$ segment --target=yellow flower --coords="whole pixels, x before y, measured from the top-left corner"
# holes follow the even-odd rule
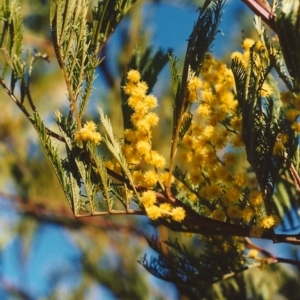
[[[215,128],[213,126],[209,125],[210,126],[206,126],[204,129],[202,134],[204,138],[208,139],[207,140],[211,138],[215,132]]]
[[[83,127],[78,131],[74,133],[74,140],[75,140],[77,144],[82,144],[80,143],[89,141],[94,144],[97,145],[99,144],[102,138],[100,133],[96,132],[97,127],[95,123],[92,121],[87,121]]]
[[[173,208],[171,214],[172,212],[172,218],[174,221],[181,222],[185,217],[185,210],[181,207],[175,207],[177,208]]]
[[[201,105],[200,103],[197,109],[197,113],[198,113],[200,117],[207,117],[212,114],[212,113],[211,109],[209,105],[205,103],[201,103]]]
[[[294,97],[293,96],[291,93],[292,92],[287,91],[283,91],[280,96],[281,100],[283,104],[287,104],[291,103]]]
[[[125,129],[124,133],[124,137],[126,140],[126,141],[130,142],[134,142],[136,139],[135,131],[131,129]]]
[[[124,144],[123,146],[122,144],[122,152],[126,158],[127,158],[133,155],[133,150],[132,146],[128,144]]]
[[[289,109],[288,111],[287,109],[286,116],[287,120],[291,121],[289,122],[294,122],[297,118],[299,115],[299,111],[298,111],[295,109]]]
[[[145,115],[145,121],[147,121],[150,127],[152,127],[157,126],[159,119],[159,118],[156,113],[152,112],[149,112],[149,113]]]
[[[276,141],[278,142],[275,142],[273,150],[273,155],[278,155],[282,156],[284,153],[285,149],[281,141]]]
[[[124,93],[128,95],[132,95],[136,88],[136,84],[133,82],[127,82],[125,86],[123,87]]]
[[[242,118],[239,116],[235,116],[231,119],[230,123],[231,127],[236,131],[240,131],[242,127]]]
[[[214,101],[215,95],[214,96],[211,90],[212,89],[206,89],[208,90],[203,90],[201,94],[202,98],[205,103],[210,104]]]
[[[191,78],[188,82],[188,88],[190,91],[199,89],[202,85],[202,83],[200,79],[201,78],[199,78],[195,76]]]
[[[257,226],[253,226],[251,229],[250,233],[250,237],[256,238],[260,238],[261,237],[263,233],[263,229]]]
[[[148,86],[146,82],[142,81],[143,82],[138,82],[136,86],[135,94],[137,95],[141,95],[145,96],[146,93],[148,89]]]
[[[169,180],[169,172],[165,172],[167,171],[163,172],[159,175],[159,177],[160,181],[165,185]],[[174,183],[175,182],[175,178],[172,174],[171,181],[171,183]]]
[[[159,205],[159,208],[163,211],[167,212],[171,212],[172,210],[172,206],[168,203],[163,203]]]
[[[266,83],[264,83],[260,92],[262,97],[266,97],[272,94],[272,90],[271,86]]]
[[[198,201],[198,196],[197,195],[193,193],[189,193],[187,196],[187,197],[189,200],[190,201],[194,202]]]
[[[165,167],[166,162],[165,158],[156,151],[155,150],[151,150],[150,155],[145,158],[145,159],[148,163],[152,165],[156,168],[161,169]]]
[[[251,208],[247,207],[242,211],[242,217],[244,221],[245,223],[246,221],[246,223],[250,221],[254,215],[254,211]]]
[[[234,181],[237,186],[241,188],[243,188],[247,186],[247,178],[245,174],[243,173],[239,173],[235,175]]]
[[[141,197],[141,201],[145,207],[149,207],[154,205],[156,202],[156,195],[154,191],[150,190],[143,192],[142,196]]]
[[[241,195],[240,190],[234,186],[230,186],[232,187],[229,187],[225,195],[226,198],[229,202],[234,203],[238,201],[240,199]]]
[[[197,101],[198,99],[198,93],[194,91],[190,91],[188,95],[188,101],[191,103],[193,103]]]
[[[291,127],[292,127],[292,128],[295,132],[300,133],[300,123],[298,122],[294,122]]]
[[[135,108],[138,104],[140,101],[140,99],[136,97],[132,96],[130,96],[127,101],[127,103],[131,108]]]
[[[204,198],[208,198],[208,192],[207,194],[208,190],[208,187],[207,186],[203,186],[199,191],[199,196]]]
[[[156,172],[151,170],[144,172],[143,181],[143,186],[148,187],[146,188],[151,188],[156,184],[158,180],[158,176]]]
[[[164,167],[166,163],[166,159],[160,154],[156,151],[154,150],[149,151],[151,152],[146,153],[146,154],[144,158],[146,163],[155,167],[156,168],[160,169]]]
[[[214,135],[213,135],[211,139],[211,143],[218,149],[220,149],[222,148],[226,145],[227,141],[227,131],[225,130],[219,130],[221,131],[216,131]]]
[[[149,110],[147,106],[146,107],[142,101],[143,101],[143,99],[137,103],[135,107],[133,107],[133,108],[135,112],[136,113],[140,115],[141,117],[148,113]]]
[[[154,205],[153,205],[149,207],[146,207],[146,212],[148,216],[151,220],[155,220],[161,217],[161,210],[158,206]]]
[[[226,154],[225,152],[223,159],[224,157],[224,162],[226,166],[230,165],[234,165],[236,163],[237,159],[237,155],[235,153],[231,152],[227,152]]]
[[[237,148],[242,147],[244,146],[243,137],[242,139],[242,135],[243,134],[239,133],[235,135],[234,136],[230,141],[233,146],[233,147]]]
[[[182,140],[182,143],[185,147],[189,149],[193,149],[195,145],[196,140],[195,140],[194,136],[191,136],[186,134],[186,136],[185,134]]]
[[[150,109],[155,109],[153,108],[157,107],[157,98],[155,96],[151,95],[147,95],[143,100],[144,105]]]
[[[238,219],[242,217],[242,212],[240,208],[238,206],[234,205],[230,205],[227,209],[227,213],[229,218],[234,219]]]
[[[200,125],[196,124],[192,124],[191,127],[191,131],[194,137],[195,136],[199,136],[201,135],[204,128]]]
[[[210,125],[215,126],[216,126],[218,122],[222,122],[226,117],[226,111],[222,108],[216,108],[213,113],[210,117],[210,120],[208,121]]]
[[[294,105],[297,110],[300,110],[300,95],[296,95],[298,96],[295,96],[294,101]]]
[[[131,116],[131,121],[134,126],[137,127],[137,125],[139,122],[139,121],[143,120],[143,116],[142,115],[137,113],[133,113]]]
[[[204,165],[207,161],[207,159],[209,154],[209,150],[206,148],[201,148],[199,147],[195,152],[194,156],[193,157],[193,161],[199,166]]]
[[[111,170],[114,170],[114,166],[113,162],[109,160],[110,161],[105,161],[104,163],[105,167]]]
[[[238,103],[237,104],[237,100],[234,99],[234,94],[230,91],[226,90],[228,91],[222,91],[222,93],[220,93],[221,107],[222,111],[224,112],[228,112],[235,111]]]
[[[147,141],[141,140],[137,142],[136,147],[137,150],[139,154],[144,155],[148,153],[151,149],[151,146],[149,142]]]
[[[192,160],[192,153],[191,151],[183,150],[180,149],[178,152],[178,157],[179,161],[183,162],[184,163],[190,163]]]
[[[227,182],[231,182],[232,180],[232,179],[228,170],[225,166],[221,165],[220,166],[219,165],[215,171],[215,174],[219,181],[220,180]]]
[[[218,209],[214,210],[212,214],[212,218],[216,220],[223,221],[223,223],[226,219],[226,215],[223,209]]]
[[[253,39],[248,38],[244,39],[243,44],[243,46],[244,50],[248,50],[254,45],[255,41]]]
[[[208,186],[207,187],[206,195],[209,200],[217,199],[222,193],[222,188],[216,184],[212,184]]]
[[[275,220],[273,216],[264,216],[266,217],[262,217],[260,220],[260,226],[263,228],[268,228],[266,229],[273,227],[275,224]]]
[[[131,69],[127,74],[127,79],[130,81],[137,83],[139,81],[140,81],[141,76],[139,72],[139,71]]]
[[[85,128],[90,131],[94,131],[93,132],[97,130],[97,128],[96,124],[92,121],[87,121],[84,126],[84,128]]]
[[[258,250],[254,249],[250,249],[248,253],[248,257],[254,259],[256,259],[257,258],[259,253]]]
[[[143,173],[140,171],[133,171],[132,174],[133,181],[137,184],[141,184],[143,181]]]
[[[262,194],[258,191],[251,191],[249,195],[249,202],[253,207],[254,205],[254,207],[259,205],[263,202],[263,198]]]
[[[191,172],[190,172],[188,177],[190,182],[193,184],[197,185],[198,184],[203,180],[203,177],[200,171],[200,169],[193,169],[195,170],[191,170]]]
[[[237,59],[241,61],[242,61],[243,57],[241,53],[236,51],[237,52],[233,52],[231,55],[231,59]]]
[[[280,140],[284,146],[288,141],[288,135],[284,134],[280,134]]]

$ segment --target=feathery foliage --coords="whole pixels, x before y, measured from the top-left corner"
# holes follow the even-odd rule
[[[163,225],[175,232],[200,234],[200,240],[194,236],[195,252],[177,238],[170,238],[161,244],[156,237],[147,238],[148,245],[159,255],[149,259],[146,255],[138,261],[152,274],[164,280],[172,282],[186,292],[198,297],[208,287],[218,282],[218,287],[225,293],[244,279],[239,275],[246,270],[282,262],[300,266],[298,260],[276,257],[251,242],[248,237],[260,238],[300,245],[299,235],[279,234],[275,228],[281,224],[285,230],[297,227],[293,214],[299,207],[300,178],[299,173],[300,94],[299,1],[281,1],[273,10],[266,5],[257,8],[263,18],[265,10],[269,10],[271,19],[276,25],[279,42],[270,40],[259,16],[254,23],[259,38],[256,42],[246,37],[243,41],[243,51],[233,53],[230,67],[212,55],[212,44],[220,28],[225,0],[205,1],[204,7],[197,9],[198,17],[187,42],[187,47],[182,70],[179,66],[179,59],[170,49],[154,51],[151,46],[135,47],[120,80],[119,92],[123,111],[123,135],[118,137],[109,118],[104,111],[105,107],[100,103],[98,121],[91,120],[83,121],[93,91],[98,70],[104,58],[99,58],[108,40],[135,2],[131,0],[98,1],[92,9],[90,0],[50,0],[50,22],[51,38],[67,95],[68,110],[55,110],[55,122],[60,134],[47,128],[34,102],[30,87],[32,71],[38,59],[48,60],[48,55],[36,51],[33,56],[29,51],[25,61],[23,50],[23,21],[20,12],[20,1],[9,1],[0,1],[0,19],[1,87],[24,114],[36,130],[41,143],[76,218],[106,215],[146,215],[154,226]],[[152,93],[159,74],[168,61],[170,66],[173,111],[170,141],[160,141],[168,146],[169,157],[165,157],[156,147],[154,126],[158,126],[160,117],[157,112],[158,100]],[[90,272],[100,277],[96,270],[86,261]],[[286,91],[282,89],[279,80],[286,86]]]

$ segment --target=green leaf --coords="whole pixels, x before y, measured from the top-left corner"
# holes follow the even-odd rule
[[[179,86],[180,88],[180,79],[177,64],[179,60],[173,55],[169,55],[170,68],[171,72],[172,84],[175,97],[178,91]]]
[[[46,154],[62,187],[63,190],[71,206],[73,199],[73,193],[70,180],[65,171],[61,160],[58,154],[57,149],[52,146],[51,139],[48,135],[45,127],[44,123],[37,112],[34,112],[33,117],[34,126],[37,132],[41,142],[46,152]]]

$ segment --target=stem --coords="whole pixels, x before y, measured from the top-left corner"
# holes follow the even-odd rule
[[[179,141],[179,137],[181,126],[183,121],[183,117],[187,107],[187,96],[188,98],[187,91],[187,85],[189,65],[189,60],[188,62],[187,56],[185,59],[181,85],[182,85],[177,91],[175,99],[175,104],[174,111],[178,110],[177,109],[176,106],[179,102],[180,104],[180,109],[178,117],[178,122],[175,118],[175,112],[174,115],[174,122],[177,122],[176,127],[173,133],[170,156],[169,175],[169,177],[166,186],[166,193],[167,197],[171,199],[172,197],[172,193],[170,189],[171,187],[172,176],[175,163],[175,158]],[[183,100],[181,101],[178,99],[182,98]]]
[[[261,17],[264,22],[276,33],[277,32],[275,19],[276,15],[264,4],[266,1],[267,0],[240,0],[243,2],[256,14]]]
[[[63,54],[62,55],[61,45],[58,45],[58,52],[59,58],[57,59],[61,61],[61,64],[63,75],[64,76],[68,92],[70,99],[71,107],[71,111],[74,111],[76,121],[78,130],[82,128],[81,120],[79,114],[76,104],[76,100],[73,94],[71,85],[67,70],[66,69],[66,65]]]
[[[0,84],[8,95],[23,113],[35,128],[35,122],[33,118],[32,118],[30,114],[23,105],[8,88],[2,78],[0,78]],[[65,142],[64,138],[56,133],[45,127],[47,134],[56,139],[62,141],[60,142]]]

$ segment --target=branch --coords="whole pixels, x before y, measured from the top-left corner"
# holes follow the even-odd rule
[[[126,224],[119,225],[114,223],[109,219],[105,218],[74,218],[73,212],[68,208],[61,204],[57,209],[49,209],[45,206],[43,204],[37,203],[23,199],[22,197],[10,195],[0,192],[0,197],[6,200],[8,200],[14,203],[16,209],[22,214],[29,217],[33,218],[39,222],[44,223],[54,224],[68,228],[72,229],[89,228],[93,228],[112,231],[129,233],[139,237],[144,237],[144,232],[137,226],[133,226]],[[47,199],[43,202],[47,203],[51,203],[50,199]]]
[[[257,15],[260,16],[263,21],[276,33],[277,33],[277,30],[275,20],[276,15],[274,14],[268,4],[267,0],[240,0],[243,2]]]
[[[35,122],[33,118],[32,118],[30,114],[24,106],[9,89],[2,78],[0,78],[0,84],[3,88],[7,94],[13,101],[23,113],[31,123],[35,128]],[[46,127],[46,131],[48,135],[60,141],[65,143],[65,139],[61,136],[58,134],[47,128]]]

